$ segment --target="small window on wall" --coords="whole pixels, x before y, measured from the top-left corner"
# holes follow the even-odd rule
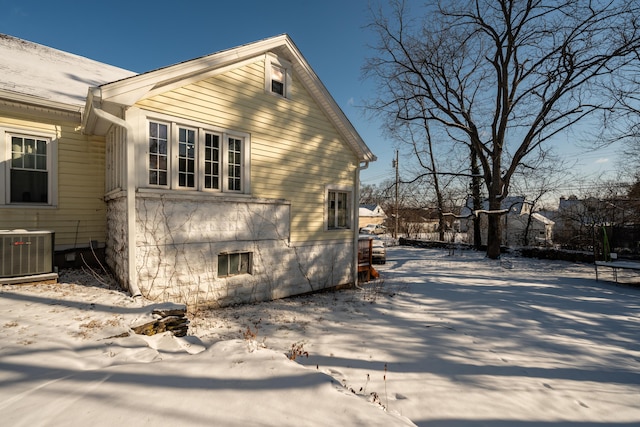
[[[290,98],[291,92],[291,83],[292,77],[291,68],[291,63],[276,56],[271,54],[266,54],[265,71],[265,90],[270,93],[286,98]]]
[[[327,229],[331,230],[336,229],[346,229],[350,228],[350,218],[349,199],[350,192],[329,189],[327,192],[327,216],[326,221],[327,225]]]
[[[271,71],[271,88],[272,92],[282,96],[286,95],[285,94],[285,69],[279,66],[272,64]]]
[[[218,277],[226,277],[243,274],[251,274],[251,252],[245,252],[243,253],[226,253],[218,255]]]

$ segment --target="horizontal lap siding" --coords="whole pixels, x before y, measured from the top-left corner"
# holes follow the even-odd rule
[[[0,126],[19,129],[26,134],[37,131],[51,133],[58,136],[58,195],[57,206],[44,208],[28,207],[3,207],[0,211],[0,229],[11,229],[18,228],[48,230],[55,231],[56,247],[87,247],[91,241],[105,242],[106,226],[104,195],[104,143],[102,139],[93,137],[89,139],[76,130],[80,123],[51,123],[4,118],[0,118]]]
[[[251,184],[253,197],[284,199],[291,201],[291,235],[293,241],[348,239],[351,234],[347,231],[323,232],[325,185],[354,186],[354,173],[358,160],[319,107],[303,87],[294,74],[291,99],[286,100],[264,92],[264,62],[256,63],[141,101],[138,105],[142,108],[192,120],[230,130],[251,133]]]

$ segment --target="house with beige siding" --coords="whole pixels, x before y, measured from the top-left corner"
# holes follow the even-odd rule
[[[70,78],[85,83],[84,92],[63,108],[63,117],[48,117],[30,109],[47,109],[37,96],[29,102],[28,113],[1,111],[0,128],[4,133],[4,174],[21,180],[8,161],[12,137],[38,140],[42,132],[47,150],[49,192],[45,201],[14,200],[11,184],[5,185],[0,228],[55,229],[57,250],[90,243],[104,248],[106,264],[124,288],[153,300],[182,302],[191,305],[223,305],[273,299],[354,283],[357,279],[358,201],[359,172],[376,159],[287,34],[282,35],[140,74],[112,69],[115,78],[103,79],[101,75]]]

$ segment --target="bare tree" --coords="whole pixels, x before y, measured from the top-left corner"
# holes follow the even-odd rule
[[[447,196],[451,187],[460,185],[456,182],[461,176],[469,177],[469,172],[459,170],[467,165],[462,165],[452,147],[447,147],[446,152],[436,153],[437,146],[444,148],[443,144],[435,144],[434,139],[440,138],[432,134],[428,121],[420,123],[402,122],[390,124],[389,132],[390,136],[397,140],[404,142],[411,150],[411,155],[415,161],[405,169],[412,178],[402,181],[403,185],[408,185],[413,188],[412,193],[416,195],[414,207],[435,208],[438,216],[438,225],[439,239],[443,241],[447,227],[447,221],[446,214],[452,212]]]
[[[626,172],[627,177],[640,182],[640,90],[640,51],[636,52],[635,68],[631,72],[621,75],[606,85],[606,89],[617,102],[616,108],[607,111],[600,136],[601,144],[609,144],[619,141],[623,142],[621,153],[620,170]]]
[[[360,197],[359,204],[368,204],[381,205],[385,204],[386,200],[388,196],[384,191],[382,187],[375,184],[369,185],[362,185],[360,189]]]
[[[636,60],[635,53],[640,45],[639,17],[640,5],[635,1],[597,0],[507,0],[427,1],[423,11],[424,20],[410,17],[421,16],[410,10],[403,0],[391,0],[392,15],[373,10],[370,28],[377,34],[376,55],[365,65],[365,72],[381,84],[378,96],[371,104],[378,112],[402,121],[428,121],[432,127],[440,126],[467,143],[478,157],[489,202],[487,257],[498,258],[500,254],[500,203],[508,194],[513,175],[528,159],[546,152],[557,134],[596,114],[614,107],[615,102],[603,89],[613,76],[621,73]]]
[[[538,163],[534,165],[530,165],[520,168],[514,175],[512,186],[513,191],[526,197],[530,210],[530,215],[527,216],[527,220],[523,234],[523,243],[526,247],[531,244],[530,239],[533,214],[540,209],[544,199],[549,197],[552,193],[557,192],[560,187],[569,179],[572,166],[566,162],[554,157],[542,156],[537,159]]]

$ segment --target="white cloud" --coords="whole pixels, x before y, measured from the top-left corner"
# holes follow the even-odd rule
[[[607,163],[609,162],[609,158],[600,158],[596,160],[596,163],[599,164]]]

